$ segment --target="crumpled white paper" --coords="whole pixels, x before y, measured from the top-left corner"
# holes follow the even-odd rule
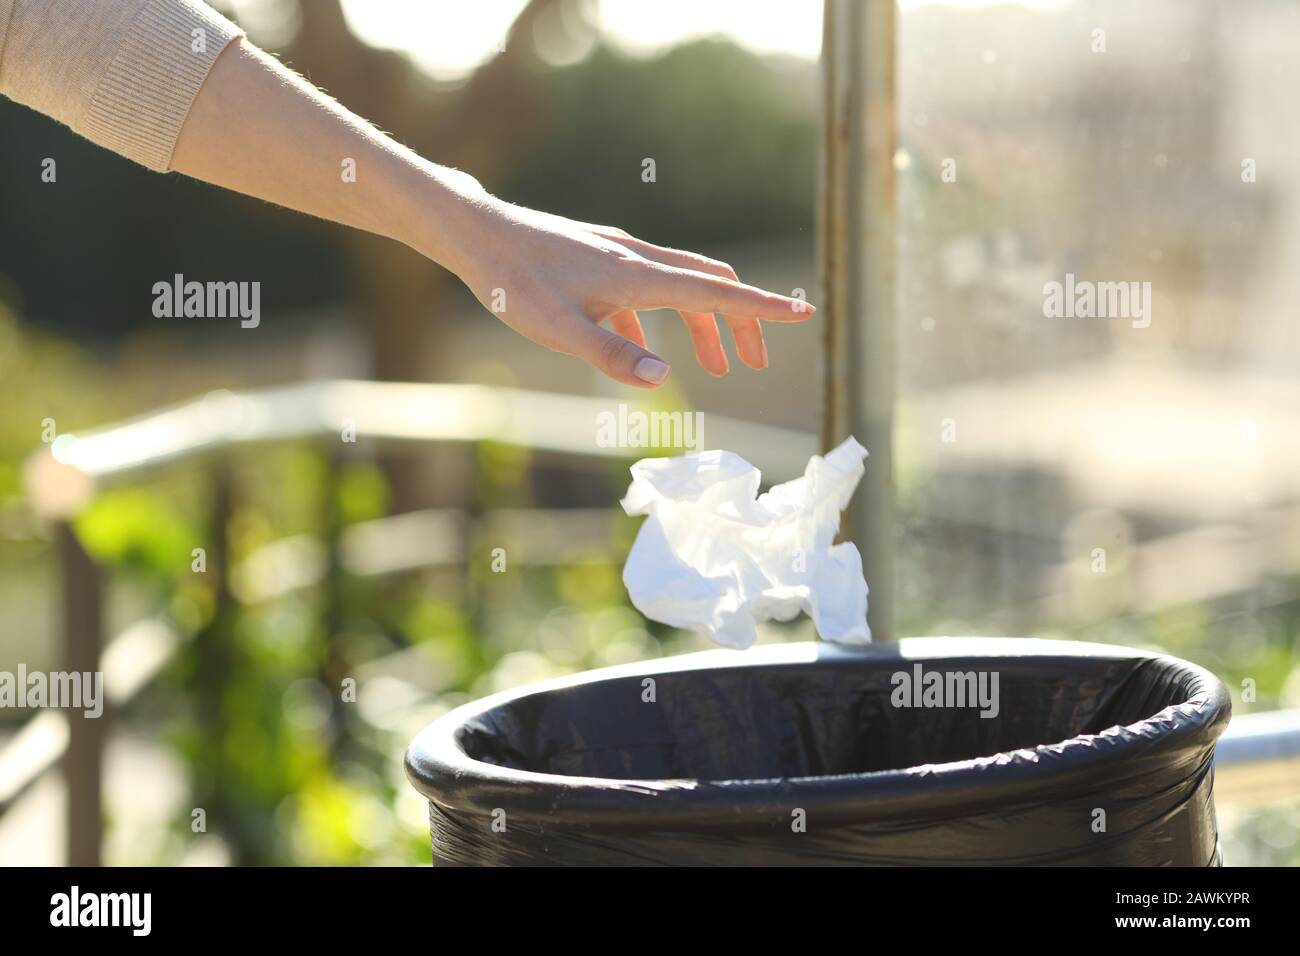
[[[793,619],[801,610],[810,615],[823,640],[859,644],[872,640],[866,618],[868,591],[858,550],[853,543],[832,544],[843,511],[864,472],[866,449],[851,436],[827,455],[810,459],[803,477],[775,486],[757,498],[761,475],[755,467],[733,452],[714,450],[670,458],[646,458],[631,467],[633,479],[621,504],[628,515],[647,515],[625,564],[623,579],[635,607],[647,617],[675,627],[693,630],[726,647],[747,648],[755,641],[757,621]]]

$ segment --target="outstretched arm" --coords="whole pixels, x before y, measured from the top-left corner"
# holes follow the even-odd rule
[[[695,254],[662,248],[634,239],[620,230],[583,224],[507,204],[487,194],[473,177],[439,166],[402,147],[248,43],[238,41],[219,58],[194,103],[177,144],[172,166],[180,172],[276,203],[400,240],[460,276],[483,304],[516,331],[550,349],[580,357],[626,385],[653,386],[667,378],[668,364],[648,350],[635,309],[678,308],[689,327],[700,363],[715,375],[728,369],[713,313],[727,315],[743,362],[757,369],[768,364],[759,320],[798,321],[808,317],[800,301],[740,284],[728,266]],[[355,160],[355,179],[341,175],[345,160]],[[598,324],[608,319],[613,332]]]

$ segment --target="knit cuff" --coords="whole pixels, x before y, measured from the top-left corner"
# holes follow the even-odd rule
[[[4,59],[4,55],[9,29],[13,16],[14,0],[0,0],[0,64]]]
[[[148,0],[97,87],[82,119],[82,133],[104,146],[159,172],[170,169],[172,154],[193,101],[217,57],[233,39],[244,35],[240,28],[198,0]]]

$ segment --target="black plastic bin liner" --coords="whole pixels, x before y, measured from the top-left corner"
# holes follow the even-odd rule
[[[1108,645],[1016,639],[920,638],[856,649],[813,642],[701,653],[597,671],[501,694],[457,709],[425,729],[406,752],[407,776],[428,799],[436,864],[664,864],[697,865],[966,864],[1216,865],[1219,857],[1212,795],[1214,743],[1230,718],[1230,699],[1221,682],[1201,667],[1170,657]],[[946,706],[898,706],[904,672],[915,682],[919,670],[969,688],[971,677],[997,675],[997,716],[950,697]]]

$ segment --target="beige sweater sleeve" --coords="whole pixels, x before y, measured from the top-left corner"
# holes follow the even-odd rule
[[[243,31],[198,0],[0,0],[0,93],[55,118],[95,142],[155,170],[166,171],[189,109],[217,55]]]

